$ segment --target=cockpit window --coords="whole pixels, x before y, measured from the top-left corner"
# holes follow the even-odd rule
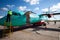
[[[16,12],[12,12],[12,15],[20,15],[21,17],[21,14]]]

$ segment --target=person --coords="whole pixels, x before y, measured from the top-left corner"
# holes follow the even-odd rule
[[[54,24],[56,24],[56,21],[54,21]]]
[[[47,23],[49,24],[48,20]]]
[[[10,24],[10,26],[6,27],[11,31],[9,32],[13,32],[13,26],[11,26],[11,21],[10,23],[11,19],[12,14],[13,15],[11,10],[9,10],[7,15],[6,22],[9,22]]]
[[[6,22],[10,22],[11,18],[12,12],[13,11],[9,10],[7,16]]]

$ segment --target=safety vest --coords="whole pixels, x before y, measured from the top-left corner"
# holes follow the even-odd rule
[[[12,11],[8,11],[8,14],[11,15],[12,15]]]

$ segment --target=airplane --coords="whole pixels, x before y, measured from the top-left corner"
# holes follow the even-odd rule
[[[23,11],[21,12],[16,12],[12,11],[12,14],[15,14],[11,16],[11,21],[10,19],[11,25],[8,21],[7,23],[6,20],[7,16],[4,16],[4,17],[0,19],[0,25],[5,26],[7,26],[8,29],[9,26],[16,27],[18,26],[21,27],[25,25],[29,25],[29,27],[31,23],[32,24],[35,26],[36,25],[42,26],[40,25],[46,26],[46,23],[44,21],[43,16],[48,16],[46,17],[51,18],[52,15],[60,15],[60,13],[55,13],[49,14],[45,14],[35,15],[37,14],[31,11],[28,11],[24,13]],[[24,15],[21,15],[22,14]]]

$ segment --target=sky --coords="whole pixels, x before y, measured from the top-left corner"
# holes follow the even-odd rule
[[[9,10],[16,11],[32,11],[36,13],[37,15],[45,13],[49,11],[51,13],[56,12],[60,12],[60,0],[0,0],[0,18],[6,15],[7,15],[7,11]],[[51,18],[48,19],[53,20],[55,19],[58,20],[60,19],[60,15],[56,16],[58,15],[55,16]]]

